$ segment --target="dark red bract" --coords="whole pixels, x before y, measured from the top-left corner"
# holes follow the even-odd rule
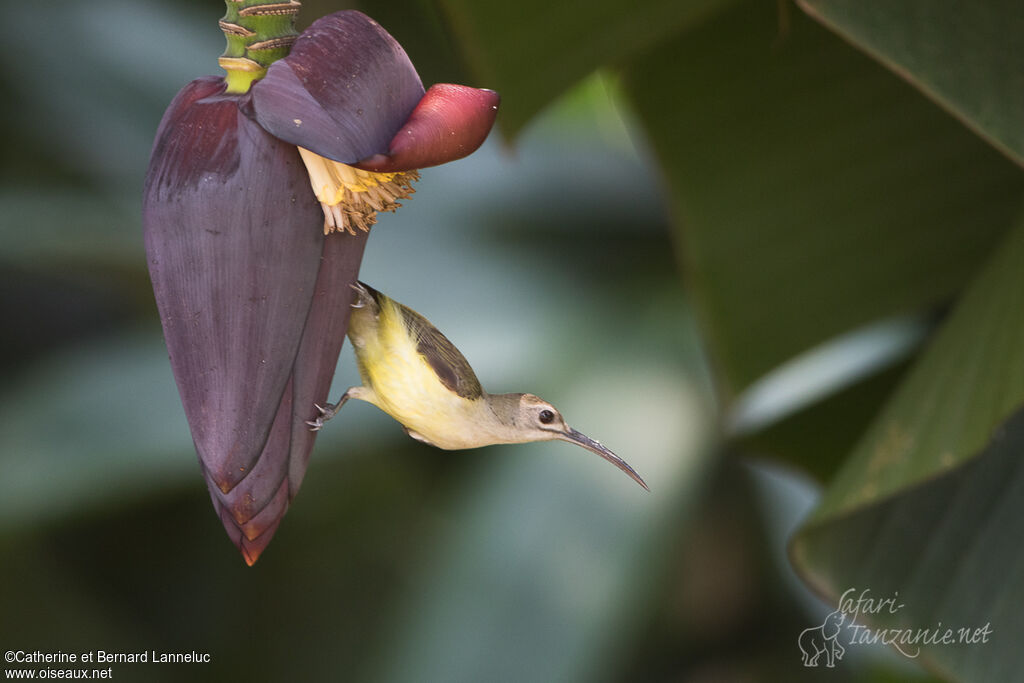
[[[251,565],[265,549],[304,476],[315,437],[305,423],[316,416],[315,403],[325,403],[347,327],[351,293],[365,246],[366,234],[323,236],[323,214],[296,146],[349,165],[367,158],[368,169],[404,170],[463,157],[482,143],[495,119],[496,94],[455,85],[431,90],[427,97],[406,52],[378,24],[359,12],[345,11],[319,19],[297,39],[289,56],[271,65],[265,78],[245,94],[226,94],[223,78],[205,77],[188,84],[169,106],[158,129],[143,196],[144,237],[151,277],[173,371],[211,497],[227,532]]]

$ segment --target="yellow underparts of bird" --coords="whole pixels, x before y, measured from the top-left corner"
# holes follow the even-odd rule
[[[398,421],[412,438],[446,450],[465,449],[497,444],[561,440],[586,448],[612,463],[648,491],[647,485],[631,466],[605,446],[568,426],[557,408],[538,397],[529,393],[491,394],[484,391],[469,363],[454,345],[423,316],[363,283],[352,284],[355,293],[348,334],[354,349],[362,385],[349,388],[336,403],[317,407],[321,416],[308,423],[314,431],[321,429],[350,398],[366,401],[376,406]]]

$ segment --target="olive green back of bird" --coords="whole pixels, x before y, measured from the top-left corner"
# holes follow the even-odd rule
[[[356,291],[358,313],[352,315],[361,318],[372,314],[378,321],[382,306],[394,306],[416,347],[443,385],[460,397],[473,400],[482,397],[484,391],[470,364],[454,344],[422,315],[398,302],[391,299],[364,283],[360,282]],[[360,328],[361,322],[357,320],[356,328]]]

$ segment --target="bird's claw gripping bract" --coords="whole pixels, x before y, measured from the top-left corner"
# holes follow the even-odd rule
[[[307,427],[316,403],[324,404],[347,328],[351,295],[368,233],[324,235],[324,217],[333,207],[322,207],[309,163],[300,158],[299,146],[328,166],[335,163],[376,179],[468,155],[480,145],[493,123],[498,101],[496,93],[459,86],[437,86],[426,92],[402,47],[373,20],[356,11],[344,11],[321,18],[298,36],[288,55],[272,63],[247,92],[231,92],[224,77],[204,77],[190,83],[174,98],[159,126],[145,183],[143,217],[147,259],[172,367],[209,491],[224,527],[250,565],[262,554],[302,481],[316,434]],[[225,69],[247,64],[247,58],[223,58]],[[243,35],[238,26],[222,20],[226,35]],[[368,228],[366,206],[353,208]],[[228,11],[241,14],[232,0]]]

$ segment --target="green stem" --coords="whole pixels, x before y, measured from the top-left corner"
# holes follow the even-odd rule
[[[226,72],[227,92],[236,93],[246,93],[253,82],[263,77],[270,64],[288,54],[292,44],[299,34],[293,25],[301,4],[296,0],[226,0],[227,11],[219,24],[227,39],[227,47],[219,62]]]

